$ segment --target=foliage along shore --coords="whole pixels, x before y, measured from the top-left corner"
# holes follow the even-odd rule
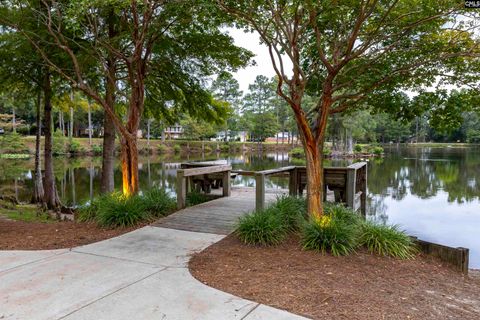
[[[254,142],[245,142],[201,141],[177,140],[170,140],[164,141],[155,139],[151,139],[149,144],[147,139],[138,139],[138,149],[140,154],[175,154],[186,153],[195,154],[220,152],[225,153],[267,151],[287,151],[299,145],[265,142],[260,143]],[[72,138],[71,142],[65,137],[57,135],[54,139],[53,151],[54,155],[101,155],[103,138],[92,138],[92,145],[89,145],[89,138]],[[12,155],[17,154],[35,154],[35,136],[20,136],[13,142],[1,143],[1,140],[5,138],[0,136],[0,153]],[[120,141],[116,139],[116,152],[120,152]],[[41,149],[43,153],[44,138],[41,138]]]

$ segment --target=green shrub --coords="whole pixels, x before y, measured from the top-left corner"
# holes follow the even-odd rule
[[[304,149],[299,147],[294,147],[296,148],[292,148],[288,153],[290,157],[295,158],[304,158],[305,156]]]
[[[375,146],[373,149],[373,153],[376,155],[380,155],[384,153],[384,149],[383,148],[379,146]]]
[[[363,149],[361,145],[357,144],[354,146],[354,151],[359,153],[362,152],[362,148]]]
[[[271,207],[277,209],[285,228],[291,232],[299,230],[301,226],[303,221],[306,217],[307,213],[307,208],[305,198],[300,197],[286,196],[285,195],[277,198],[276,202]]]
[[[81,222],[91,222],[96,220],[98,209],[99,204],[104,201],[109,201],[103,198],[105,198],[111,196],[109,195],[101,195],[98,197],[93,199],[91,202],[81,206],[77,208],[75,213],[76,215],[76,220],[80,221]]]
[[[179,145],[174,145],[174,149],[173,147],[174,153],[175,153],[177,154],[181,152],[181,146]]]
[[[95,219],[100,226],[113,228],[118,227],[126,227],[135,225],[151,218],[150,213],[146,211],[141,198],[137,196],[126,197],[119,193],[114,193],[106,197],[101,198],[102,200],[97,203],[97,213]]]
[[[0,138],[0,149],[3,153],[14,154],[25,154],[30,152],[24,143],[21,136],[17,133],[13,132],[11,133],[5,134],[4,136]]]
[[[103,146],[101,145],[92,145],[92,151],[94,155],[101,155],[103,152]]]
[[[211,146],[205,145],[204,148],[204,152],[209,153],[211,153],[213,149],[212,148]]]
[[[305,153],[303,148],[301,147],[297,147],[293,148],[288,152],[289,156],[293,159],[304,159],[305,157]],[[330,156],[332,152],[331,148],[325,147],[323,149],[323,155],[326,156]]]
[[[376,224],[369,222],[364,222],[361,227],[359,240],[359,244],[366,247],[369,252],[385,256],[390,256],[405,259],[409,259],[413,257],[415,252],[415,248],[412,239],[402,231],[400,231],[397,225],[390,225],[392,226]]]
[[[323,215],[320,221],[311,220],[304,223],[302,231],[302,245],[305,250],[312,250],[319,251],[323,253],[328,252],[335,256],[346,255],[353,252],[357,248],[358,227],[347,223],[343,220],[335,216]]]
[[[5,154],[0,154],[0,158],[5,159],[28,159],[32,156],[30,154],[10,153],[3,153]]]
[[[340,220],[349,225],[353,225],[354,226],[359,227],[363,221],[360,215],[350,209],[342,204],[328,202],[324,202],[324,211],[326,216],[333,217],[338,220]]]
[[[332,154],[332,150],[330,148],[326,147],[324,147],[323,151],[323,155],[326,156],[330,156]]]
[[[236,232],[237,235],[242,242],[253,245],[277,245],[286,237],[287,231],[277,209],[273,207],[271,207],[264,210],[251,213],[240,218]]]
[[[77,141],[72,139],[68,146],[68,152],[72,154],[77,154],[82,153],[85,151],[81,144]]]
[[[163,144],[159,144],[157,150],[159,154],[163,154],[167,153],[169,149],[168,148],[167,146]]]
[[[65,154],[66,152],[66,140],[65,136],[60,132],[62,131],[56,130],[53,135],[53,139],[52,152],[54,156]]]
[[[210,200],[210,198],[206,195],[197,191],[192,191],[186,195],[186,205],[189,206],[193,206],[206,202]]]
[[[220,147],[220,151],[223,152],[229,152],[230,150],[230,145],[227,143],[223,143],[225,144],[221,144]]]
[[[143,207],[144,205],[144,210],[148,211],[153,217],[160,217],[165,216],[172,212],[176,206],[176,202],[174,198],[169,195],[164,189],[153,188],[151,190],[144,192],[141,198]]]
[[[120,193],[115,193],[102,195],[94,199],[92,202],[77,209],[77,220],[82,222],[95,221],[101,226],[106,227],[123,227],[132,226],[144,221],[150,220],[154,218],[165,216],[172,212],[176,205],[175,199],[168,194],[164,189],[152,189],[143,193],[143,195],[137,195],[129,197],[125,197]]]

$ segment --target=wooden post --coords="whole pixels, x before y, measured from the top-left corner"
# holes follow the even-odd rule
[[[355,205],[354,200],[355,202],[356,176],[356,170],[353,168],[348,168],[347,172],[346,187],[346,201],[347,207],[349,207],[353,209],[354,210],[355,209]]]
[[[261,174],[257,173],[255,174],[256,186],[256,205],[255,209],[258,211],[259,210],[263,210],[265,206],[265,175],[260,173]]]
[[[361,191],[362,193],[360,198],[361,200],[361,213],[365,218],[366,216],[366,208],[367,188],[367,166],[366,163],[362,169],[363,174],[362,177]]]
[[[460,258],[460,263],[461,261],[460,268],[459,268],[461,272],[467,275],[468,275],[469,269],[469,250],[468,248],[458,247],[457,249],[459,250]]]
[[[231,172],[230,170],[223,173],[222,181],[223,189],[223,196],[226,197],[231,196]]]
[[[184,170],[180,169],[181,170],[177,170],[177,186],[176,190],[177,194],[177,208],[180,209],[185,208],[186,204],[186,180],[184,176]]]
[[[298,194],[298,172],[296,166],[295,169],[294,169],[290,171],[289,180],[289,195],[293,196],[297,196]]]

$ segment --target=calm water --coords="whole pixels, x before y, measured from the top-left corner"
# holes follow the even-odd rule
[[[368,213],[370,218],[392,224],[398,224],[410,234],[418,236],[422,239],[452,246],[463,246],[471,249],[471,268],[480,268],[480,238],[477,233],[480,228],[480,148],[386,148],[386,156],[382,159],[374,159],[369,162],[368,173],[369,204]],[[176,158],[142,157],[140,161],[140,184],[142,189],[153,187],[163,187],[174,193],[176,171],[181,162],[189,160],[208,160],[225,159],[231,163],[234,168],[249,170],[259,170],[279,167],[291,164],[299,164],[288,159],[288,155],[283,153],[274,153],[261,155],[214,155],[202,157]],[[64,203],[70,205],[83,204],[96,195],[100,189],[100,174],[101,158],[67,158],[55,159],[55,168],[59,193]],[[0,160],[0,194],[14,194],[22,201],[28,201],[32,191],[33,160]],[[267,182],[269,188],[289,188],[287,179],[273,178]],[[238,177],[232,182],[236,185],[254,186],[254,180],[249,177]],[[331,161],[325,165],[340,166],[347,165],[348,161]],[[121,172],[115,171],[115,185],[121,187]]]

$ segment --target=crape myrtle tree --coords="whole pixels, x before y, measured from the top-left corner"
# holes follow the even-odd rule
[[[17,15],[26,14],[36,16],[40,24],[48,30],[49,39],[39,38],[33,30],[24,30],[21,23],[12,23],[6,16],[1,19],[28,38],[51,68],[69,82],[74,89],[81,91],[101,105],[111,119],[121,141],[123,193],[127,196],[138,192],[138,165],[137,132],[146,103],[153,104],[171,114],[169,102],[173,100],[178,108],[209,117],[216,117],[217,106],[212,98],[204,89],[203,83],[197,79],[204,75],[214,73],[223,68],[243,66],[250,57],[250,53],[233,45],[232,39],[217,29],[222,21],[208,1],[129,1],[123,0],[101,1],[61,1],[41,0],[42,11],[31,5],[31,1],[10,1]],[[109,78],[115,77],[117,87],[121,88],[126,108],[125,117],[118,116],[108,99],[90,80],[89,69],[83,68],[82,59],[87,56],[99,62],[98,72]],[[68,56],[70,64],[68,68],[56,64],[44,46],[52,43],[63,51]],[[109,30],[111,19],[115,22],[115,31]],[[112,74],[112,58],[114,58],[115,74]]]
[[[456,67],[469,61],[478,59],[478,39],[474,37],[476,11],[464,9],[464,3],[457,1],[415,0],[410,1],[394,0],[386,1],[354,0],[325,1],[245,0],[217,0],[217,5],[237,20],[238,26],[258,32],[262,42],[268,49],[273,67],[279,79],[277,93],[288,102],[293,111],[306,156],[308,212],[315,221],[323,216],[323,150],[328,120],[331,115],[361,106],[373,105],[379,108],[393,107],[393,112],[403,111],[404,105],[396,106],[393,102],[403,89],[414,91],[433,84],[439,79],[458,84],[458,78],[468,79],[456,71],[469,71]],[[315,103],[310,109],[301,104],[306,93],[317,98]]]

